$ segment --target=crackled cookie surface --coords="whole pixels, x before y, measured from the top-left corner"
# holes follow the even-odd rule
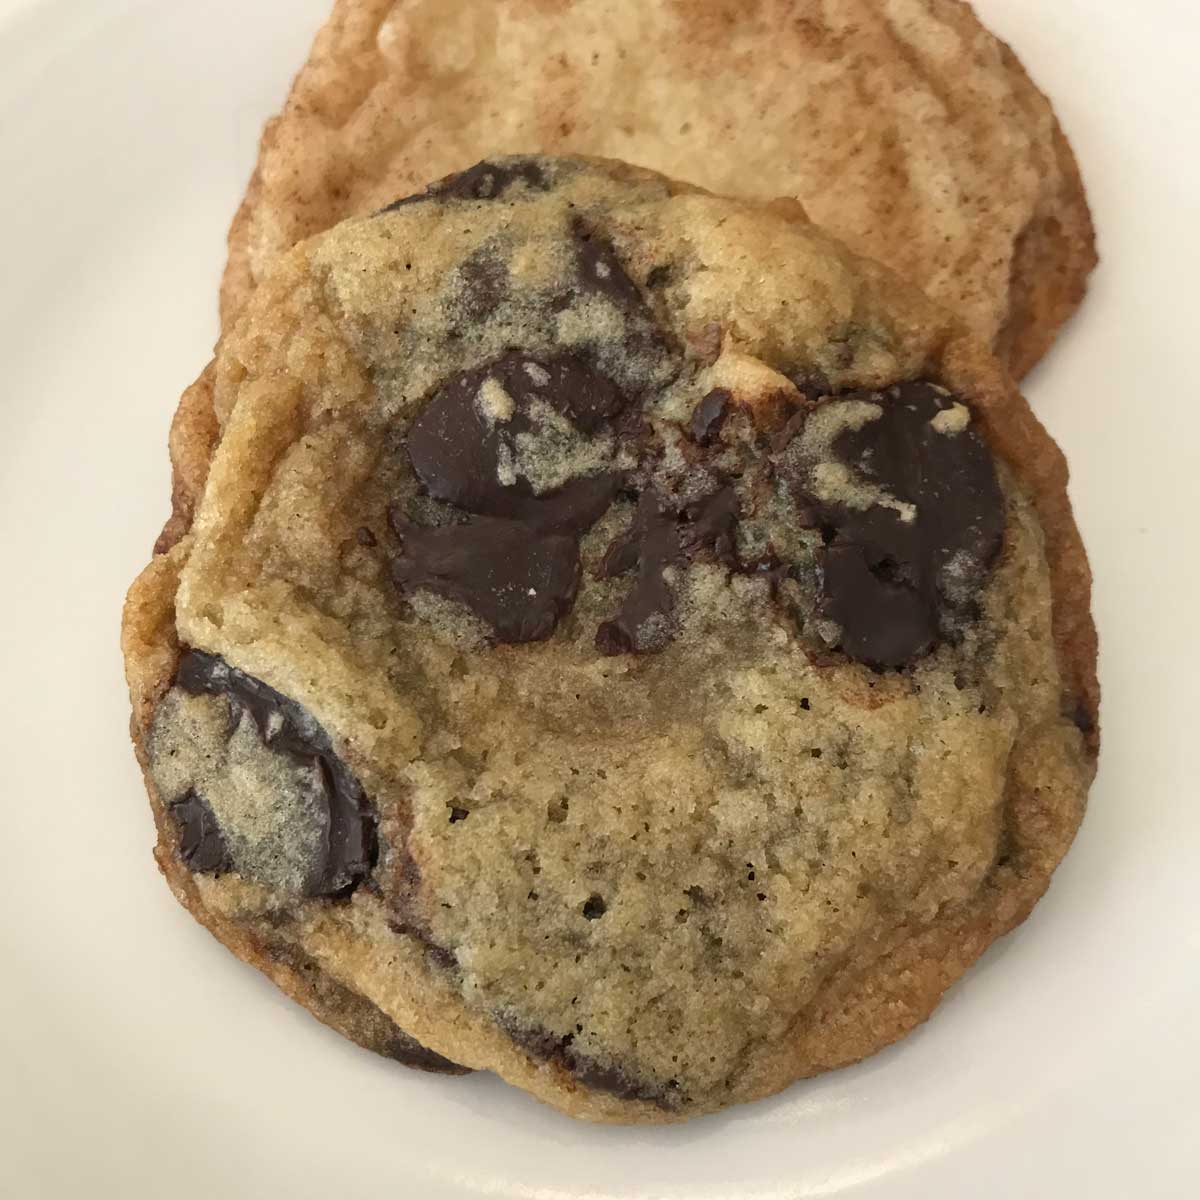
[[[1066,501],[1061,458],[991,358],[918,293],[809,225],[795,207],[724,200],[615,163],[527,158],[489,161],[295,248],[265,281],[204,381],[221,437],[195,523],[132,589],[124,631],[138,742],[160,824],[159,860],[181,899],[241,955],[263,967],[322,1017],[371,1046],[394,1035],[421,1066],[491,1069],[571,1114],[605,1120],[677,1120],[775,1091],[796,1078],[864,1056],[912,1028],[984,946],[1027,914],[1071,840],[1093,771],[1096,696],[1086,565]]]
[[[852,248],[892,266],[970,324],[1020,376],[1039,359],[1079,302],[1095,259],[1091,220],[1074,158],[1049,102],[1031,81],[1013,52],[982,25],[969,5],[955,0],[505,0],[338,0],[279,116],[267,128],[253,182],[231,235],[223,306],[231,319],[254,286],[289,247],[349,216],[365,214],[441,175],[497,153],[589,154],[617,157],[726,195],[793,198]]]

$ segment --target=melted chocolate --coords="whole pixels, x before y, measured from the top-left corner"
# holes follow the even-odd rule
[[[732,569],[741,569],[736,552],[736,530],[740,509],[737,493],[732,486],[725,486],[687,507],[684,512],[688,522],[683,531],[682,540],[684,550],[691,554],[710,547],[718,560]]]
[[[728,485],[677,512],[653,489],[641,493],[631,527],[611,543],[597,572],[603,580],[637,570],[637,576],[616,617],[601,624],[596,636],[596,648],[605,655],[660,649],[670,638],[675,598],[664,572],[710,547],[727,566],[738,567],[734,540],[739,510],[736,492]]]
[[[605,1065],[573,1048],[574,1035],[556,1036],[543,1029],[532,1029],[501,1019],[500,1023],[515,1043],[536,1059],[554,1064],[590,1089],[610,1094],[620,1099],[648,1102],[663,1110],[673,1109],[679,1101],[671,1093],[677,1085],[673,1080],[671,1091],[650,1082],[638,1079],[618,1066]]]
[[[694,410],[689,427],[692,439],[702,446],[708,446],[718,436],[728,414],[728,408],[733,396],[727,389],[717,388],[707,393]]]
[[[612,578],[637,568],[636,580],[616,616],[599,627],[596,636],[596,647],[602,654],[610,655],[654,648],[665,643],[669,636],[668,623],[674,608],[674,594],[664,576],[666,569],[680,562],[682,551],[676,515],[666,508],[657,492],[649,489],[640,495],[632,526],[610,544],[598,571],[600,578]]]
[[[521,643],[546,639],[574,600],[580,577],[578,542],[574,535],[541,531],[522,521],[473,516],[463,524],[431,528],[395,520],[394,527],[402,547],[393,564],[393,579],[402,590],[423,588],[463,604],[490,626],[499,642]]]
[[[866,664],[879,669],[905,666],[929,651],[939,638],[954,637],[954,623],[972,614],[970,601],[1001,549],[1006,509],[991,456],[981,436],[969,426],[956,433],[938,431],[930,422],[941,412],[952,408],[955,399],[929,383],[908,383],[883,394],[858,397],[880,405],[882,416],[835,438],[833,454],[854,473],[915,510],[907,522],[895,508],[875,503],[862,510],[804,495],[824,526],[827,544],[820,558],[822,596],[826,612],[842,628],[842,651]]]
[[[648,312],[643,298],[637,286],[630,278],[616,253],[612,243],[580,222],[576,222],[574,228],[577,241],[576,259],[579,285],[583,291],[603,295],[624,311]]]
[[[1071,715],[1071,720],[1085,737],[1090,737],[1096,730],[1096,721],[1095,717],[1086,704],[1081,700],[1076,705]]]
[[[485,160],[466,170],[449,176],[431,185],[424,192],[402,198],[381,210],[381,214],[420,202],[442,198],[465,200],[489,200],[498,199],[515,184],[521,183],[533,191],[546,191],[551,183],[536,160],[513,158],[499,163]]]
[[[616,489],[596,484],[595,476],[573,480],[553,494],[538,496],[521,476],[507,484],[499,480],[502,444],[534,430],[529,408],[539,400],[549,405],[586,433],[595,433],[628,403],[612,382],[576,358],[565,355],[546,362],[514,352],[485,367],[454,377],[435,394],[410,428],[407,438],[408,455],[418,478],[431,496],[475,514],[519,519],[544,529],[560,527],[566,513],[590,509],[606,492],[610,500]],[[512,402],[511,416],[489,422],[480,407],[480,393],[490,381],[503,391]],[[581,515],[576,518],[587,529],[607,507],[606,502],[589,520]]]
[[[523,184],[531,191],[545,191],[551,186],[541,166],[533,159],[510,158],[502,162],[484,160],[465,170],[447,177],[434,186],[434,194],[441,197],[468,200],[490,200],[500,198],[508,189],[517,184]]]
[[[232,862],[224,836],[212,810],[204,798],[193,790],[189,790],[167,807],[178,827],[180,859],[194,873],[220,875],[232,869]]]
[[[804,398],[811,403],[815,403],[823,397],[833,395],[834,391],[828,379],[823,373],[814,370],[788,371],[787,376]]]
[[[176,686],[193,695],[208,694],[226,697],[231,710],[231,728],[236,728],[245,713],[251,717],[266,748],[314,768],[313,775],[319,782],[319,796],[325,822],[318,859],[311,866],[304,893],[319,896],[346,894],[369,874],[376,857],[375,816],[360,784],[336,754],[327,733],[304,708],[258,680],[229,665],[220,657],[194,650],[184,654],[177,671]],[[185,809],[181,854],[187,857],[190,831],[204,833],[207,828],[198,797]],[[198,862],[211,862],[216,852],[216,844],[211,833],[200,837],[192,856]],[[195,870],[212,871],[222,868],[196,865]],[[215,827],[215,819],[207,805],[202,806]]]
[[[571,226],[575,241],[575,277],[572,288],[553,302],[552,307],[559,311],[572,306],[581,297],[595,296],[606,300],[624,315],[624,327],[615,348],[634,361],[644,359],[664,361],[670,357],[668,343],[641,291],[626,271],[611,241],[577,218]]]
[[[511,281],[506,265],[489,249],[482,249],[468,258],[460,269],[461,287],[459,291],[458,314],[468,326],[482,325],[503,301],[509,292]]]
[[[877,547],[841,543],[837,538],[821,555],[822,589],[828,613],[842,628],[841,650],[851,657],[872,667],[887,668],[903,666],[928,652],[937,637],[936,611],[928,596],[908,579],[890,579],[888,574],[895,569],[886,553]]]
[[[464,523],[435,528],[422,527],[393,514],[393,527],[402,544],[393,566],[393,579],[402,590],[426,589],[466,605],[491,628],[498,642],[519,643],[546,639],[574,601],[580,574],[578,539],[607,511],[623,482],[622,475],[613,472],[574,478],[553,492],[540,495],[519,475],[510,482],[500,480],[502,452],[512,439],[535,428],[531,410],[538,400],[548,405],[586,434],[595,434],[626,408],[627,400],[610,380],[569,354],[544,361],[513,352],[486,367],[457,376],[437,392],[408,431],[407,449],[415,474],[430,495],[471,514]],[[494,388],[505,411],[484,414],[488,386]]]
[[[721,486],[697,502],[659,493],[648,482],[662,441],[641,417],[641,405],[596,365],[603,359],[640,401],[642,383],[629,383],[613,354],[667,364],[672,357],[649,306],[606,235],[576,215],[570,227],[574,250],[574,280],[548,302],[559,313],[590,296],[604,299],[623,314],[617,345],[585,345],[546,360],[511,351],[487,366],[453,377],[437,391],[408,430],[406,445],[413,470],[430,497],[459,509],[465,520],[433,529],[393,516],[402,547],[392,573],[402,590],[425,588],[468,606],[505,643],[547,638],[575,600],[580,574],[578,541],[625,488],[641,489],[633,524],[610,547],[597,573],[602,579],[633,572],[635,579],[618,612],[598,628],[595,645],[604,654],[654,651],[669,642],[675,618],[670,570],[704,551],[735,572],[764,572],[775,587],[791,568],[769,554],[758,563],[740,563],[736,544],[741,501],[732,486]],[[804,471],[793,480],[792,515],[797,524],[822,527],[826,544],[817,556],[822,610],[841,630],[840,650],[877,670],[905,666],[957,631],[1000,546],[1005,510],[990,454],[978,433],[951,420],[930,425],[954,400],[933,384],[911,383],[866,397],[881,407],[880,417],[838,434],[828,453],[864,485],[859,494],[886,493],[887,503],[823,500]],[[539,494],[516,468],[539,432],[539,401],[573,424],[583,438],[609,431],[637,468],[573,478],[553,492]],[[428,194],[468,200],[492,199],[515,185],[544,190],[551,185],[535,160],[515,159],[480,165],[433,186]],[[739,485],[753,510],[773,471],[820,404],[837,404],[828,377],[796,370],[789,376],[804,397],[800,412],[780,412],[772,455],[758,475]],[[696,403],[678,448],[687,466],[702,468],[713,455],[734,401],[729,389],[715,388]],[[484,323],[510,286],[505,267],[488,252],[465,263],[463,315],[472,324]]]
[[[392,931],[401,936],[410,937],[419,943],[425,951],[429,959],[438,969],[449,972],[460,972],[460,967],[455,954],[435,941],[432,934],[422,922],[411,918],[407,919],[398,918],[388,922]]]
[[[453,1062],[425,1046],[397,1027],[394,1037],[379,1049],[381,1053],[404,1066],[431,1073],[459,1076],[473,1073],[472,1069]]]

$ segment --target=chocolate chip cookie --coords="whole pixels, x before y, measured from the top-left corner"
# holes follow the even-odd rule
[[[468,0],[338,0],[280,116],[267,129],[252,186],[232,232],[224,296],[227,314],[236,312],[255,283],[288,247],[348,216],[364,214],[434,178],[496,153],[532,152],[606,155],[643,165],[725,195],[799,198],[813,218],[858,251],[891,266],[972,324],[1019,376],[1035,363],[1081,300],[1095,257],[1091,220],[1074,158],[1051,107],[1011,52],[958,0],[575,0],[510,0],[499,6]]]
[[[186,497],[128,600],[123,633],[136,739],[159,829],[158,860],[180,900],[237,953],[356,1040],[419,1066],[488,1069],[572,1115],[606,1121],[676,1121],[760,1096],[875,1051],[913,1028],[984,948],[1029,913],[1075,834],[1094,769],[1098,698],[1087,564],[1066,500],[1064,462],[990,353],[938,305],[810,224],[797,204],[724,199],[621,164],[564,157],[489,160],[303,243],[277,260],[196,388],[219,442],[194,520]],[[212,434],[177,427],[173,453],[182,462]]]

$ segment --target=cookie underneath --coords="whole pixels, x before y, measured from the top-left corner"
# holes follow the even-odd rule
[[[568,0],[512,0],[498,8],[470,0],[338,0],[280,114],[267,128],[249,192],[232,230],[222,304],[228,324],[271,265],[292,245],[348,217],[368,213],[442,175],[499,153],[590,154],[624,159],[723,194],[801,200],[810,216],[858,251],[889,265],[966,320],[1018,377],[1035,364],[1079,305],[1096,258],[1092,225],[1075,158],[1053,111],[1013,53],[960,0],[918,0],[892,7],[866,0]]]

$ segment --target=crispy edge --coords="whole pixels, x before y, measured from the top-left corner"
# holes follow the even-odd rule
[[[230,329],[257,284],[252,265],[252,243],[263,191],[263,167],[279,141],[279,132],[292,112],[309,113],[314,107],[337,109],[345,120],[347,107],[352,111],[370,89],[366,82],[378,77],[380,56],[376,43],[377,36],[396,0],[336,0],[327,22],[317,31],[307,60],[298,71],[280,112],[268,121],[259,144],[259,152],[246,192],[226,235],[229,255],[220,286],[220,306],[222,329]],[[330,225],[341,219],[330,210]]]
[[[255,287],[250,252],[250,242],[254,218],[261,201],[263,184],[262,177],[262,164],[275,145],[277,128],[282,116],[277,116],[270,119],[265,126],[259,142],[258,154],[247,189],[230,226],[226,240],[228,256],[220,285],[219,298],[219,313],[222,330],[232,328],[238,314]]]
[[[996,356],[1007,362],[1014,378],[1021,379],[1045,356],[1085,298],[1091,273],[1099,263],[1096,234],[1078,161],[1049,98],[1036,86],[1010,45],[1000,41],[1001,54],[1020,87],[1047,106],[1053,117],[1054,149],[1063,182],[1058,194],[1033,218],[1016,242],[1010,278],[1008,319],[996,337]]]
[[[168,439],[168,448],[172,471],[171,512],[154,546],[154,555],[165,554],[181,541],[190,529],[207,479],[208,470],[220,436],[213,400],[215,384],[215,360],[209,364],[196,382],[184,391],[172,421]]]

